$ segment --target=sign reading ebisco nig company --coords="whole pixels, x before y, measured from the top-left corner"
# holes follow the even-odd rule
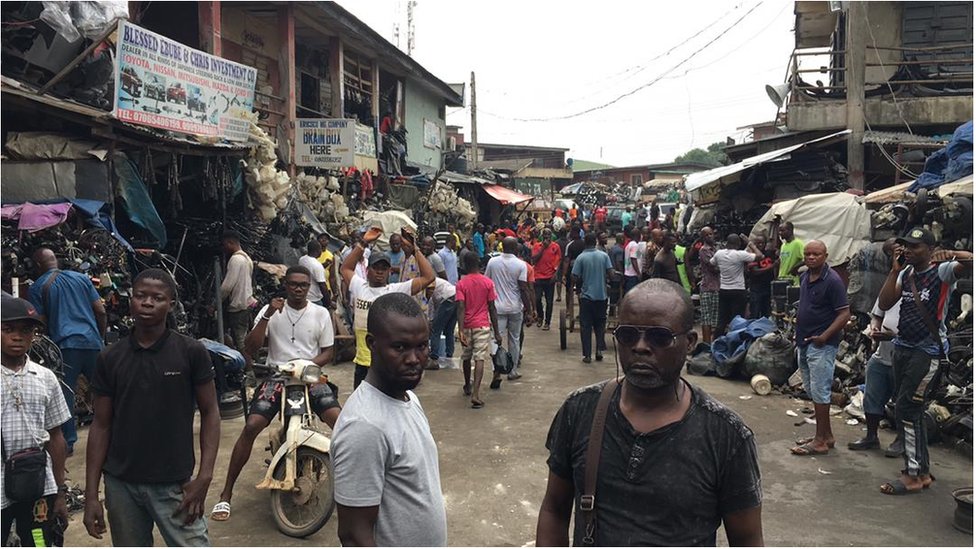
[[[117,47],[115,107],[112,116],[129,123],[200,136],[217,137],[236,142],[247,141],[249,132],[249,123],[245,116],[252,112],[257,72],[254,68],[205,53],[125,21],[120,21]]]
[[[296,165],[306,167],[332,168],[336,169],[353,166],[357,143],[356,120],[352,119],[320,119],[298,118],[295,123],[295,135],[294,144]]]

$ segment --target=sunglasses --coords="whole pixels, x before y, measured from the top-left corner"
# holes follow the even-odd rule
[[[651,326],[647,327],[628,325],[620,325],[614,330],[613,335],[619,344],[626,346],[632,346],[637,344],[642,337],[649,346],[659,349],[664,349],[669,348],[674,345],[678,336],[688,334],[690,330],[677,333],[672,332],[669,328],[657,326]]]

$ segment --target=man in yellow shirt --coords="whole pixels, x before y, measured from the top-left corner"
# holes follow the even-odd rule
[[[320,233],[317,238],[322,248],[322,254],[318,257],[318,261],[323,265],[326,273],[326,290],[331,294],[331,299],[326,301],[332,304],[334,309],[339,297],[339,286],[336,280],[334,254],[327,248],[330,241],[330,236],[326,233]]]
[[[799,285],[798,269],[803,265],[804,254],[803,256],[804,243],[794,235],[794,227],[792,223],[788,221],[782,224],[779,228],[779,234],[781,241],[778,272],[778,278],[783,279],[791,279],[794,286]]]

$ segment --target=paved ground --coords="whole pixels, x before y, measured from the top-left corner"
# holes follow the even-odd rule
[[[545,439],[551,419],[567,393],[575,388],[611,377],[615,370],[612,352],[604,363],[581,364],[578,335],[572,333],[568,351],[558,350],[558,332],[529,329],[522,380],[504,383],[500,391],[485,390],[486,408],[473,410],[461,393],[462,378],[459,369],[428,372],[418,390],[438,443],[443,488],[447,504],[449,544],[456,546],[520,546],[533,543],[537,515],[547,479]],[[810,424],[796,428],[786,409],[801,410],[805,404],[783,396],[754,396],[747,383],[713,378],[688,377],[741,414],[755,432],[760,455],[764,489],[764,525],[766,545],[843,546],[973,546],[973,536],[960,533],[950,526],[955,506],[950,491],[973,484],[973,460],[944,447],[932,448],[933,471],[939,480],[922,494],[903,497],[884,496],[877,491],[880,484],[896,476],[901,462],[880,455],[848,452],[845,443],[861,435],[861,427],[833,422],[839,448],[826,457],[794,457],[788,451],[795,437],[813,433]],[[319,533],[306,540],[292,539],[277,532],[270,514],[268,493],[252,489],[264,474],[265,438],[261,436],[239,482],[235,496],[232,521],[210,525],[214,546],[338,546],[335,515]],[[217,474],[208,499],[208,508],[216,502],[231,449],[244,420],[223,421]],[[108,537],[100,541],[87,537],[78,512],[73,516],[65,544],[86,546],[109,545]],[[84,430],[74,458],[69,459],[70,479],[83,482]],[[344,363],[329,373],[344,392],[351,387],[353,366]],[[883,443],[889,443],[894,434],[883,432]],[[721,530],[719,544],[726,544]]]

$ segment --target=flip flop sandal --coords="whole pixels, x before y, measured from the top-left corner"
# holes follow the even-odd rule
[[[920,493],[923,488],[909,490],[903,482],[899,479],[897,479],[888,482],[881,487],[881,493],[888,495],[905,495],[909,494]]]
[[[481,401],[472,400],[471,403],[471,407],[474,409],[480,409],[484,407],[484,403],[485,402]]]
[[[827,455],[830,450],[819,450],[814,447],[811,443],[806,443],[791,449],[791,453],[794,455],[801,456]]]
[[[210,517],[211,520],[218,521],[228,521],[231,515],[231,506],[229,502],[221,501],[216,504],[213,508]]]
[[[794,440],[797,445],[806,445],[814,441],[814,437],[810,437],[808,438]],[[835,446],[835,442],[828,443],[828,448],[833,449]]]

